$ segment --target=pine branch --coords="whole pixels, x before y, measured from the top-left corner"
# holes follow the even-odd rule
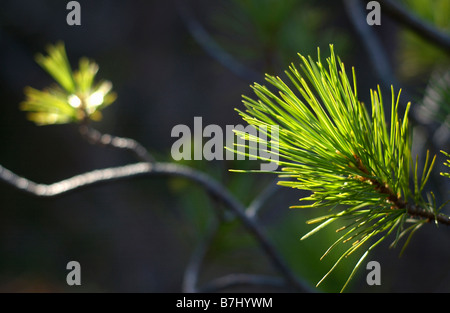
[[[222,65],[236,75],[248,81],[256,81],[261,77],[254,71],[241,63],[228,53],[216,42],[195,17],[192,11],[184,1],[177,0],[176,5],[179,14],[191,35],[195,40],[203,49],[205,52]]]
[[[155,162],[153,163],[143,162],[128,165],[95,170],[71,177],[52,184],[40,184],[18,175],[0,165],[0,180],[20,190],[32,195],[40,197],[53,197],[62,195],[82,188],[86,188],[98,184],[109,183],[115,181],[137,177],[154,176],[170,176],[183,177],[196,183],[214,197],[218,199],[230,209],[243,224],[246,228],[255,238],[274,266],[283,276],[289,284],[301,291],[309,291],[309,287],[303,282],[299,280],[287,265],[262,229],[256,220],[248,217],[245,212],[245,207],[223,186],[209,176],[203,173],[189,167],[172,163],[167,163]]]
[[[245,111],[237,110],[247,123],[256,127],[279,125],[279,135],[269,138],[279,149],[272,154],[282,168],[274,173],[287,180],[280,181],[280,185],[312,192],[310,196],[299,199],[303,204],[291,208],[329,208],[329,214],[312,219],[307,224],[320,224],[301,238],[307,238],[335,221],[341,221],[347,225],[337,229],[342,234],[327,251],[324,256],[338,244],[352,243],[333,266],[330,272],[344,259],[366,244],[370,244],[356,264],[346,283],[345,287],[369,252],[396,230],[394,247],[406,233],[412,234],[426,222],[433,221],[449,225],[449,217],[439,214],[432,193],[426,202],[422,194],[434,164],[435,156],[430,163],[428,152],[421,177],[419,177],[417,161],[414,166],[411,154],[412,139],[408,119],[410,103],[406,105],[404,116],[400,117],[398,113],[400,94],[396,96],[392,87],[390,126],[386,121],[382,95],[380,89],[370,92],[370,111],[358,99],[355,70],[351,82],[347,75],[344,65],[330,45],[331,55],[323,65],[318,50],[318,61],[300,55],[302,72],[293,63],[285,73],[289,80],[289,85],[279,77],[266,75],[266,80],[277,92],[271,91],[266,85],[254,84],[252,88],[258,100],[243,96]],[[242,132],[237,133],[247,140],[258,142],[259,138],[254,138]],[[410,188],[411,177],[414,183],[414,189]],[[408,228],[405,223],[413,223]]]
[[[409,204],[406,206],[407,212],[408,214],[415,217],[425,218],[426,219],[430,222],[436,221],[442,224],[446,225],[450,225],[450,217],[446,215],[441,213],[437,214],[437,215],[423,208],[417,206],[413,204]]]
[[[402,210],[406,210],[408,214],[414,217],[426,218],[430,223],[435,221],[446,225],[450,225],[450,217],[441,213],[442,214],[436,214],[422,207],[412,204],[406,202],[400,197],[391,190],[388,185],[379,181],[375,179],[360,176],[354,177],[362,181],[365,181],[371,184],[377,192],[386,196],[386,200],[392,204],[392,209]],[[354,155],[355,161],[358,167],[365,175],[370,175],[369,171],[364,166],[358,156]]]
[[[203,261],[207,253],[207,250],[211,245],[216,234],[218,229],[218,222],[214,219],[209,222],[207,231],[203,238],[197,245],[194,251],[186,268],[184,276],[182,290],[188,293],[198,292],[198,278]]]
[[[165,164],[158,163],[152,164],[144,162],[127,165],[95,170],[78,175],[50,184],[40,184],[18,175],[0,165],[0,180],[22,191],[34,196],[43,197],[53,197],[65,194],[83,188],[102,183],[111,182],[118,180],[151,174],[159,174],[169,171]]]
[[[154,158],[140,143],[133,139],[115,136],[108,134],[102,134],[97,130],[84,123],[79,128],[80,133],[86,140],[92,144],[103,146],[110,146],[117,149],[121,149],[128,150],[134,153],[138,159],[142,161],[151,163],[156,162]]]

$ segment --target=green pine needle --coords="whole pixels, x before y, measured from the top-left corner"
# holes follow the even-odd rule
[[[450,168],[450,154],[446,152],[441,150],[441,153],[445,155],[445,156],[449,158],[449,159],[446,160],[446,162],[444,162],[444,165]],[[440,175],[450,178],[450,171],[448,172],[441,172]]]
[[[345,288],[368,253],[391,233],[396,233],[395,244],[408,232],[412,234],[423,224],[423,220],[407,218],[407,208],[410,201],[430,211],[436,210],[434,203],[425,201],[421,195],[434,163],[435,157],[431,162],[428,153],[421,178],[417,172],[417,160],[415,166],[411,154],[411,133],[408,122],[409,103],[403,116],[398,116],[400,91],[396,97],[392,87],[390,124],[386,121],[383,100],[380,90],[370,91],[371,101],[370,111],[358,100],[355,71],[352,69],[352,81],[348,77],[344,65],[334,53],[333,45],[330,45],[331,56],[323,64],[318,50],[318,62],[300,55],[302,72],[293,63],[286,72],[289,85],[279,77],[266,75],[266,81],[275,88],[276,92],[263,85],[255,84],[251,87],[258,99],[242,96],[246,111],[237,110],[244,120],[255,127],[273,125],[279,125],[279,137],[269,139],[279,147],[274,156],[281,167],[281,172],[273,171],[282,177],[291,179],[279,181],[281,185],[310,191],[311,195],[301,199],[301,204],[292,208],[311,208],[324,207],[329,208],[329,214],[313,219],[308,223],[321,223],[301,239],[306,239],[324,227],[328,227],[336,221],[345,221],[347,226],[337,230],[343,235],[327,250],[324,256],[337,245],[346,245],[346,250],[320,282],[345,258],[361,249],[365,251],[344,285]],[[413,180],[415,185],[414,191],[409,186],[411,168],[415,168]],[[242,132],[237,132],[241,137],[256,141]],[[405,223],[412,223],[412,227],[405,227]]]
[[[57,124],[83,121],[87,119],[96,120],[101,119],[101,110],[116,100],[116,94],[111,92],[112,84],[108,81],[104,81],[94,84],[94,79],[98,70],[98,65],[90,60],[83,58],[79,61],[79,69],[73,72],[69,63],[64,45],[62,42],[49,46],[47,50],[48,55],[37,54],[36,58],[37,63],[55,79],[57,86],[53,86],[41,91],[27,86],[24,91],[26,96],[25,101],[21,103],[21,109],[28,112],[28,118],[32,121],[39,125]]]

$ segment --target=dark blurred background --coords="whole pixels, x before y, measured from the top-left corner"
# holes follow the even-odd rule
[[[92,1],[81,0],[81,26],[67,26],[67,1],[47,0],[1,0],[0,5],[0,165],[39,183],[50,183],[90,170],[134,162],[133,156],[127,153],[91,145],[80,137],[76,125],[34,126],[19,109],[25,85],[44,88],[52,81],[34,61],[35,53],[43,52],[48,44],[63,40],[73,66],[82,55],[93,59],[101,66],[97,77],[111,80],[118,95],[117,101],[103,112],[104,119],[94,125],[101,131],[138,140],[161,161],[171,161],[171,129],[178,124],[193,125],[194,116],[203,116],[203,125],[216,124],[221,126],[243,124],[233,108],[241,108],[241,94],[251,95],[249,85],[256,81],[262,82],[264,73],[281,75],[291,62],[299,63],[297,52],[315,57],[320,46],[323,59],[329,54],[328,44],[333,43],[336,52],[348,67],[355,66],[361,100],[369,102],[369,89],[384,81],[371,61],[363,38],[355,28],[342,1],[280,0]],[[153,177],[128,180],[96,186],[51,199],[39,199],[23,193],[5,184],[0,183],[0,292],[179,292],[190,255],[205,232],[216,208],[201,189],[182,179]],[[409,31],[382,13],[381,26],[370,26],[370,31],[377,39],[397,80],[396,89],[402,87],[413,103],[417,154],[428,148],[436,154],[438,149],[448,150],[449,57],[446,52]],[[389,240],[374,251],[370,259],[380,262],[382,271],[382,286],[372,287],[365,283],[365,269],[361,268],[349,290],[359,292],[450,292],[450,229],[429,224],[417,233],[402,258],[398,257],[400,249],[388,249]],[[283,256],[298,275],[314,285],[334,262],[333,258],[319,262],[318,258],[336,238],[332,228],[304,242],[298,239],[309,230],[304,221],[318,213],[287,209],[301,197],[298,191],[280,189],[266,204],[261,213],[261,223]],[[200,283],[230,272],[277,275],[253,239],[236,220],[222,224],[208,254],[200,278]],[[228,169],[249,165],[244,162],[185,161],[184,163],[207,172],[225,184],[243,203],[248,204],[273,178],[266,175],[229,173]],[[448,1],[410,0],[400,2],[424,20],[447,32],[450,28]],[[319,290],[338,291],[355,264],[347,261]],[[66,285],[66,263],[76,259],[81,265],[82,286],[70,287]],[[446,178],[436,175],[430,179],[439,203],[449,198]],[[445,157],[438,155],[437,174]],[[273,291],[254,287],[243,291]],[[232,57],[223,62],[222,52]]]

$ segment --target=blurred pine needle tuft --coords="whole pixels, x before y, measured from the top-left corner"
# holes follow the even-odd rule
[[[47,49],[48,55],[37,54],[36,59],[37,63],[55,80],[57,84],[41,91],[31,87],[26,87],[24,91],[26,96],[25,101],[21,103],[20,109],[28,112],[28,118],[32,121],[39,125],[59,124],[63,123],[78,122],[89,120],[100,120],[102,116],[100,111],[116,100],[116,93],[111,92],[112,84],[108,81],[101,81],[95,84],[94,79],[99,69],[97,64],[85,58],[80,58],[78,70],[73,72],[68,59],[63,42],[60,42],[54,45],[50,45]]]

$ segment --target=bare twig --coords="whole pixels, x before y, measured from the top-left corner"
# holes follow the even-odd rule
[[[185,271],[183,283],[183,291],[191,293],[194,292],[216,292],[221,290],[238,286],[247,286],[251,285],[275,287],[289,289],[286,281],[280,278],[261,276],[263,275],[236,274],[232,274],[219,278],[213,280],[205,284],[201,287],[197,287],[198,283],[198,278],[203,261],[206,256],[208,248],[212,243],[218,229],[218,221],[215,217],[210,223],[203,239],[198,244],[192,255],[189,263]],[[252,219],[256,217],[258,213],[268,198],[274,194],[280,187],[277,183],[278,179],[275,179],[257,196],[247,208],[246,213],[248,217]]]
[[[450,53],[450,36],[447,34],[437,29],[430,24],[425,22],[415,15],[413,14],[403,7],[397,2],[390,0],[378,0],[381,4],[381,10],[397,22],[409,28],[424,39],[444,49],[448,53]]]
[[[299,280],[287,265],[261,228],[255,220],[248,217],[245,213],[245,209],[241,203],[223,186],[209,176],[203,173],[189,167],[172,163],[154,163],[143,162],[128,165],[103,169],[99,169],[72,177],[52,184],[39,184],[18,175],[12,172],[0,165],[0,180],[1,180],[14,187],[30,194],[41,197],[51,197],[64,194],[78,189],[87,187],[96,184],[103,183],[140,176],[157,176],[155,175],[184,177],[198,184],[206,191],[218,199],[231,210],[255,238],[274,266],[283,276],[289,284],[301,291],[309,291],[309,287],[303,282]]]
[[[146,173],[163,174],[178,176],[182,176],[199,183],[212,198],[223,203],[240,219],[250,232],[252,232],[272,261],[275,267],[278,268],[290,284],[301,288],[306,288],[306,285],[299,281],[284,262],[266,236],[259,227],[257,222],[246,215],[244,207],[230,194],[226,188],[205,174],[188,167],[177,165],[174,163],[156,163],[152,157],[144,147],[136,141],[132,139],[118,137],[107,134],[102,134],[85,123],[80,126],[80,131],[82,135],[94,144],[107,145],[116,148],[130,150],[135,153],[137,157],[153,165],[147,169],[142,167],[142,174]],[[211,226],[210,234],[197,247],[185,272],[183,289],[189,292],[194,292],[196,288],[200,267],[206,254],[206,251],[211,241],[217,225],[214,222]],[[121,168],[117,176],[112,179],[124,178],[128,176],[119,176],[128,172],[132,175],[138,175],[139,169],[131,168]],[[77,181],[80,181],[80,174]]]
[[[197,292],[198,277],[200,272],[200,269],[203,264],[203,261],[207,253],[208,248],[212,243],[213,239],[217,232],[218,226],[217,222],[214,218],[208,225],[207,233],[205,234],[203,239],[198,244],[191,257],[190,261],[187,266],[185,272],[183,283],[183,292],[192,293]]]
[[[276,277],[259,275],[247,274],[231,274],[213,280],[203,286],[199,288],[199,292],[218,292],[230,288],[234,287],[247,286],[263,286],[279,288],[284,288],[288,289],[288,287],[282,279]]]
[[[202,48],[213,58],[236,75],[248,81],[252,81],[252,82],[260,80],[262,76],[238,61],[231,55],[224,50],[217,43],[208,33],[196,18],[190,9],[185,3],[185,1],[176,1],[177,10],[191,35]]]
[[[262,190],[258,196],[253,199],[253,200],[247,208],[246,213],[248,217],[253,218],[257,215],[259,211],[262,207],[273,194],[281,188],[281,186],[277,184],[278,182],[278,177],[271,182],[269,183],[267,187]]]
[[[88,140],[92,144],[104,146],[110,146],[114,148],[128,150],[132,151],[136,155],[139,160],[146,162],[156,162],[152,155],[139,143],[133,139],[129,138],[119,137],[107,134],[103,134],[86,124],[82,124],[79,129],[82,136]]]
[[[39,184],[18,175],[0,165],[0,179],[10,185],[20,190],[35,196],[42,197],[52,197],[60,195],[99,183],[108,182],[120,179],[129,178],[141,175],[152,173],[152,165],[146,162],[144,162],[115,167],[95,170],[71,177],[52,184]]]
[[[377,37],[372,28],[367,23],[364,9],[360,0],[344,0],[343,2],[348,15],[354,27],[365,48],[374,69],[378,76],[384,86],[389,86],[392,84],[398,88],[398,83],[392,70],[388,58],[383,49],[380,41]]]

